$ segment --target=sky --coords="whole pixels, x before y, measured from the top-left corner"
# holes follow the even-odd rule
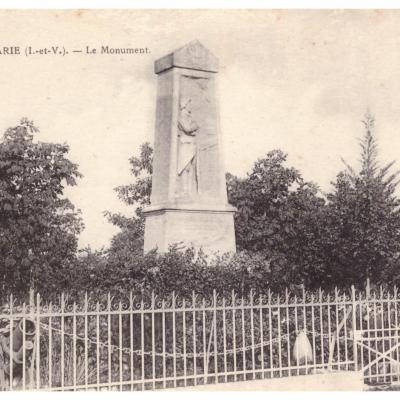
[[[362,118],[368,108],[374,116],[381,163],[400,159],[400,10],[345,10],[301,11],[293,10],[104,10],[54,11],[34,10],[0,11],[0,52],[3,46],[20,46],[23,53],[28,45],[37,50],[54,46],[70,52],[65,55],[0,55],[0,132],[16,124],[23,117],[33,120],[40,129],[35,140],[66,143],[70,146],[69,158],[78,164],[83,177],[75,187],[67,188],[66,194],[81,212],[86,227],[79,240],[81,248],[89,245],[94,249],[108,245],[111,238],[118,230],[107,221],[102,212],[107,210],[132,215],[133,209],[124,205],[118,198],[114,187],[132,182],[128,158],[138,153],[140,145],[146,141],[153,142],[154,134],[157,77],[154,73],[154,61],[196,38],[219,58],[221,66],[218,77],[221,132],[226,171],[244,176],[256,159],[277,148],[288,153],[288,165],[298,168],[305,179],[315,181],[325,192],[343,167],[342,158],[357,168],[359,156],[358,140],[363,134]],[[85,54],[86,46],[97,49],[106,45],[113,47],[147,47],[150,53],[125,55]],[[71,50],[84,50],[76,54]]]

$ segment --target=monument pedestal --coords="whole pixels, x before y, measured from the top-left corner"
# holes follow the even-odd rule
[[[218,252],[221,254],[236,251],[234,228],[234,208],[230,206],[211,209],[200,209],[203,207],[191,207],[187,209],[177,208],[147,208],[145,212],[146,218],[146,226],[144,244],[144,251],[147,252],[156,248],[160,252],[167,252],[170,245],[176,244],[179,249],[182,249],[193,246],[197,250],[201,248],[205,252],[209,254]]]
[[[218,253],[235,252],[234,214],[235,209],[228,204],[219,125],[218,105],[216,91],[216,78],[218,70],[218,59],[197,40],[154,62],[158,82],[152,184],[151,205],[144,209],[145,225],[144,253],[156,248],[160,252],[168,251],[169,246],[175,244],[182,249],[192,246],[197,250],[201,249],[206,253]]]

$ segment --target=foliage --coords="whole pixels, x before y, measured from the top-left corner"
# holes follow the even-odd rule
[[[63,197],[64,185],[76,185],[76,178],[81,177],[76,165],[66,158],[69,148],[66,144],[40,143],[33,142],[33,134],[39,130],[29,121],[24,118],[18,126],[7,129],[0,145],[0,280],[2,284],[2,293],[9,291],[22,294],[32,287],[38,289],[44,286],[50,291],[53,284],[58,290],[65,282],[62,278],[62,271],[73,264],[77,247],[77,236],[83,228],[79,213],[68,199]]]
[[[125,216],[119,213],[106,212],[106,215],[111,223],[120,228],[122,230],[112,238],[111,244],[109,252],[117,256],[128,256],[133,253],[141,252],[143,247],[144,229],[144,218],[141,212],[143,206],[150,203],[152,164],[153,149],[147,141],[140,148],[140,154],[138,157],[134,156],[129,160],[131,167],[131,171],[136,180],[133,183],[120,186],[115,189],[120,199],[125,203],[136,207],[134,214],[131,218]]]
[[[260,268],[265,268],[266,262],[276,276],[280,275],[282,283],[307,281],[307,277],[321,264],[313,262],[317,259],[317,248],[314,244],[320,229],[318,215],[325,201],[317,196],[318,190],[315,185],[304,181],[296,169],[283,166],[288,156],[280,150],[269,152],[266,157],[257,161],[247,177],[243,180],[227,173],[227,185],[229,201],[239,209],[235,219],[236,238],[238,249],[256,253],[253,256],[261,259]],[[131,171],[136,179],[132,184],[116,188],[120,199],[129,205],[136,206],[135,215],[131,218],[118,214],[107,213],[110,221],[115,225],[121,228],[121,232],[114,236],[108,255],[110,265],[133,263],[135,259],[139,259],[143,248],[144,220],[140,209],[150,201],[152,164],[152,148],[146,143],[141,146],[139,157],[130,158]],[[168,270],[167,275],[173,277],[175,272]]]
[[[398,172],[388,173],[393,163],[380,167],[377,158],[378,154],[376,140],[373,133],[374,123],[373,117],[367,114],[364,122],[365,128],[365,134],[360,143],[361,151],[361,169],[357,174],[352,167],[346,163],[346,169],[338,174],[336,181],[333,185],[333,192],[328,195],[328,204],[325,214],[325,262],[326,268],[325,281],[329,280],[340,286],[348,282],[362,282],[369,278],[376,282],[391,282],[399,264],[400,246],[400,215],[399,211],[400,201],[394,194],[398,183],[396,179]]]
[[[148,143],[143,144],[139,155],[130,159],[132,173],[136,179],[133,183],[116,189],[121,200],[135,207],[135,214],[131,219],[118,214],[108,213],[110,221],[121,228],[121,232],[114,237],[110,248],[101,258],[99,264],[104,266],[107,280],[101,277],[101,268],[96,269],[97,288],[103,285],[111,290],[122,291],[126,286],[140,290],[156,288],[165,293],[175,290],[180,293],[195,287],[206,292],[212,287],[224,291],[232,289],[246,291],[253,287],[264,291],[269,284],[276,288],[302,284],[310,288],[320,287],[329,288],[335,285],[347,287],[356,282],[364,282],[368,277],[375,282],[384,282],[400,276],[398,272],[400,245],[399,234],[400,230],[399,201],[395,195],[397,173],[388,173],[393,163],[380,168],[377,161],[377,147],[373,134],[373,118],[368,115],[365,123],[366,133],[361,143],[362,169],[358,174],[346,163],[346,170],[338,174],[332,192],[323,197],[316,185],[303,179],[298,170],[286,165],[288,155],[279,150],[271,151],[257,161],[247,175],[242,178],[226,174],[229,202],[236,207],[235,226],[238,254],[232,258],[220,257],[212,261],[203,256],[197,258],[189,251],[180,255],[175,249],[164,255],[142,254],[144,221],[141,211],[143,206],[149,203],[151,189],[152,149]],[[116,272],[115,280],[107,274],[110,269]]]
[[[269,288],[283,289],[285,285],[280,274],[271,270],[269,260],[261,254],[242,251],[231,257],[223,255],[211,258],[203,254],[195,254],[194,250],[190,248],[183,252],[172,246],[169,251],[163,254],[159,254],[154,251],[145,254],[141,252],[121,255],[117,252],[85,252],[80,255],[77,266],[69,270],[69,281],[74,283],[68,290],[68,294],[74,298],[82,297],[85,292],[100,297],[109,291],[112,296],[123,297],[130,291],[137,294],[148,293],[154,290],[161,296],[169,295],[173,291],[182,296],[191,295],[192,291],[206,296],[212,294],[214,289],[220,294],[230,294],[232,290],[240,294],[247,294],[252,288],[261,293],[266,293]],[[46,292],[41,293],[46,300],[56,300],[61,292]]]
[[[285,167],[287,155],[279,150],[268,152],[265,158],[258,160],[245,178],[241,179],[227,174],[227,184],[230,203],[237,207],[238,211],[235,217],[235,225],[237,248],[253,252],[261,252],[271,260],[271,268],[281,272],[281,279],[289,283],[309,283],[313,278],[316,270],[322,267],[318,251],[318,240],[321,228],[320,221],[320,216],[324,206],[324,199],[318,196],[318,189],[313,183],[305,182],[299,171],[292,167]]]

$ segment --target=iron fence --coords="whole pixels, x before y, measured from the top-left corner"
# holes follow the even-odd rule
[[[82,302],[72,302],[62,294],[58,303],[42,303],[39,294],[28,304],[19,304],[11,297],[0,312],[0,385],[3,390],[149,390],[258,379],[276,378],[341,370],[347,371],[362,370],[367,383],[385,384],[397,381],[400,376],[398,294],[396,288],[391,292],[356,291],[353,287],[350,292],[302,292],[300,296],[291,295],[288,291],[282,296],[272,294],[258,295],[220,297],[215,291],[211,298],[203,298],[193,293],[189,299],[174,295],[160,299],[156,295],[136,297],[131,294],[126,301],[116,301],[109,295],[102,301],[94,301],[86,296]]]

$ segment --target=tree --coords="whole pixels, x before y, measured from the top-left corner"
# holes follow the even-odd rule
[[[120,186],[115,189],[120,199],[125,203],[135,207],[134,215],[130,218],[118,213],[105,212],[105,213],[111,223],[120,228],[121,232],[117,233],[112,239],[109,251],[110,256],[120,258],[129,257],[131,253],[142,252],[144,236],[144,218],[142,214],[142,207],[150,203],[152,166],[152,160],[153,150],[149,143],[147,142],[140,146],[140,155],[130,158],[131,171],[136,180],[133,183]]]
[[[61,283],[64,269],[68,268],[73,264],[77,247],[77,237],[83,228],[79,213],[68,199],[63,197],[64,185],[76,185],[76,178],[81,176],[76,165],[66,158],[69,149],[66,144],[40,143],[33,142],[33,134],[38,130],[31,121],[23,118],[18,126],[7,129],[0,145],[0,273],[3,295],[7,291],[22,294],[30,288],[51,290],[52,282],[57,282],[57,288]]]
[[[271,274],[283,274],[282,278],[298,282],[305,281],[318,268],[322,269],[318,255],[318,245],[313,242],[319,234],[320,224],[318,217],[325,200],[317,196],[318,190],[315,185],[304,181],[297,170],[283,165],[287,157],[283,152],[277,150],[271,152],[263,159],[258,160],[246,178],[241,179],[230,174],[226,175],[229,201],[239,209],[235,219],[236,238],[238,250],[264,254],[256,257],[264,257],[265,265],[275,270]],[[130,159],[132,173],[136,179],[132,184],[115,188],[119,196],[125,203],[136,207],[135,214],[131,219],[119,214],[107,213],[110,221],[121,228],[121,232],[114,236],[108,253],[110,264],[121,267],[132,263],[132,254],[141,253],[143,248],[144,220],[141,211],[144,205],[149,204],[151,188],[152,158],[152,148],[147,142],[141,146],[139,156]]]
[[[345,162],[346,169],[338,174],[332,193],[328,195],[328,204],[325,217],[326,227],[329,234],[325,235],[326,242],[324,246],[325,262],[327,269],[325,276],[327,281],[342,286],[364,281],[369,278],[376,282],[390,281],[394,278],[392,272],[397,269],[400,250],[400,215],[399,211],[400,201],[395,195],[395,190],[398,184],[396,180],[398,172],[389,173],[393,163],[380,167],[378,161],[378,152],[376,140],[374,136],[374,118],[368,113],[364,119],[365,133],[360,143],[361,153],[361,168],[358,173],[349,165]]]
[[[282,279],[286,279],[288,283],[310,283],[315,280],[315,272],[322,269],[322,261],[319,256],[318,238],[320,234],[321,228],[319,217],[324,207],[324,199],[318,196],[318,188],[312,183],[304,181],[299,172],[294,168],[285,166],[287,155],[278,149],[270,152],[263,158],[257,161],[250,172],[245,178],[241,179],[228,174],[227,181],[229,202],[238,209],[235,219],[236,239],[238,250],[245,250],[253,252],[262,252],[271,262],[272,270],[280,270]]]

